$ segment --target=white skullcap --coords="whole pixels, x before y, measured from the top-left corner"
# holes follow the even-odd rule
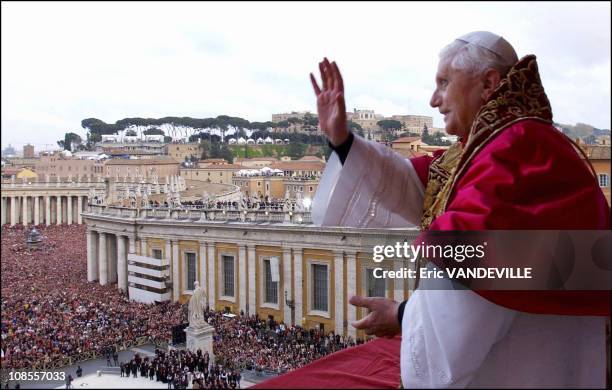
[[[488,50],[498,55],[502,58],[509,64],[515,64],[518,60],[517,54],[511,44],[502,37],[487,31],[474,31],[455,39],[463,42],[470,43]]]

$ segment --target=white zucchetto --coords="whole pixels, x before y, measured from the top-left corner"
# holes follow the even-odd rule
[[[486,49],[502,57],[507,63],[512,64],[516,63],[518,61],[518,57],[512,45],[502,37],[487,31],[476,31],[463,35],[455,40],[473,44]]]

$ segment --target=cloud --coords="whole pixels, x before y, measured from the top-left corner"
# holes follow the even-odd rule
[[[204,117],[226,114],[257,121],[269,120],[274,112],[317,109],[307,74],[318,71],[318,63],[324,55],[338,62],[345,80],[347,108],[371,108],[382,114],[433,115],[435,126],[442,126],[441,117],[429,105],[439,50],[455,37],[470,31],[487,29],[503,35],[514,44],[519,56],[534,52],[538,57],[542,78],[557,120],[564,123],[586,122],[600,128],[610,128],[610,6],[602,3],[279,3],[149,3],[145,6],[131,3],[55,3],[2,3],[2,145],[35,142],[53,144],[67,131],[80,130],[80,120],[93,116],[110,123],[125,117],[195,116]]]

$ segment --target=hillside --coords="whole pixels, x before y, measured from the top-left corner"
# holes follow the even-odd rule
[[[610,135],[610,129],[599,129],[592,126],[588,124],[582,123],[578,123],[575,125],[571,125],[558,123],[554,123],[554,125],[562,129],[563,133],[569,137],[573,139],[579,138],[583,141],[589,144],[593,144],[596,143],[596,137],[604,135]]]

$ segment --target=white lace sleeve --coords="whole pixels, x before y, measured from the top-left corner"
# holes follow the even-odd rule
[[[323,226],[344,226],[368,228],[383,227],[409,227],[420,224],[424,194],[424,189],[410,161],[383,145],[355,136],[349,153],[343,167],[335,151],[330,157],[313,200],[312,219],[315,224]]]

